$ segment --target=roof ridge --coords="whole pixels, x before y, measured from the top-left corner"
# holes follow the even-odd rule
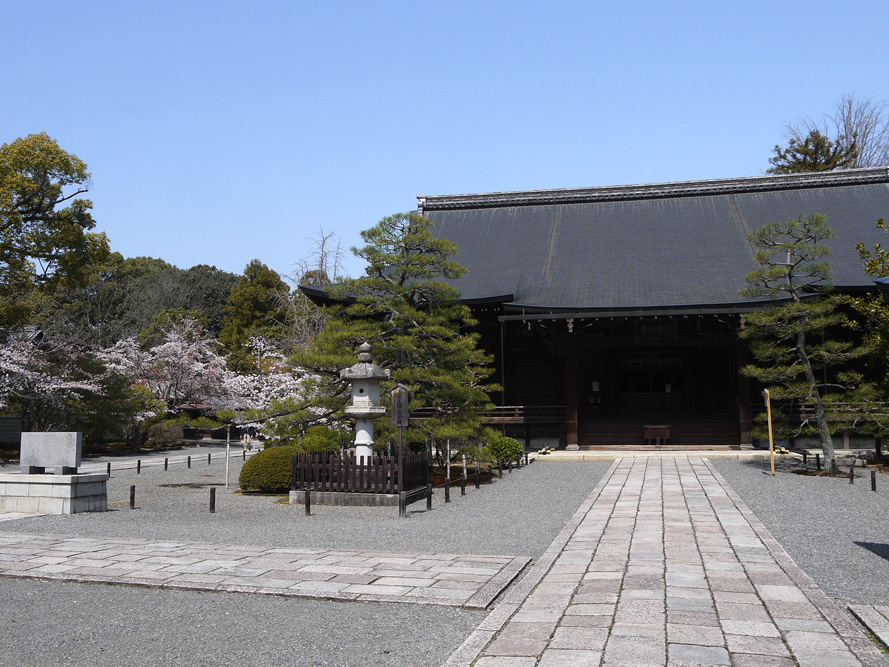
[[[487,208],[494,207],[581,203],[607,201],[697,196],[836,186],[889,182],[889,167],[876,167],[809,173],[672,182],[648,184],[500,192],[472,194],[417,196],[418,211],[433,210]]]

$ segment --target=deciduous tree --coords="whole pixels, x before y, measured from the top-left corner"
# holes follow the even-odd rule
[[[0,325],[10,326],[26,322],[30,314],[26,299],[32,289],[38,286],[53,286],[82,282],[87,276],[90,267],[104,258],[108,252],[108,244],[104,234],[89,232],[96,225],[90,213],[93,204],[80,196],[87,192],[90,178],[86,164],[77,157],[62,150],[54,140],[44,133],[37,133],[0,146]]]
[[[257,259],[249,263],[235,288],[231,291],[225,307],[223,325],[219,335],[219,341],[228,357],[228,368],[243,372],[251,372],[255,366],[256,360],[247,346],[250,338],[259,336],[267,340],[280,340],[286,336],[286,325],[287,311],[280,303],[280,295],[290,290],[278,274]]]
[[[844,166],[848,168],[877,167],[889,165],[889,102],[875,98],[858,98],[851,94],[847,94],[838,99],[832,113],[825,114],[819,121],[807,116],[788,124],[785,128],[785,135],[789,141],[803,142],[814,130],[829,138],[837,147],[855,147],[854,158]]]

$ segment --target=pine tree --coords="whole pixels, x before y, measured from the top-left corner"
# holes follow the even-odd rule
[[[450,258],[457,250],[451,241],[437,238],[430,231],[431,221],[415,213],[391,215],[361,234],[366,246],[351,250],[367,263],[363,276],[330,287],[329,295],[337,302],[331,306],[327,325],[307,352],[295,356],[291,361],[317,374],[332,402],[327,405],[344,405],[348,389],[339,378],[339,370],[354,365],[358,346],[366,341],[371,345],[375,363],[391,370],[393,381],[405,384],[412,390],[412,408],[431,408],[433,417],[423,424],[426,434],[432,437],[470,438],[479,429],[479,412],[490,405],[487,392],[495,388],[487,383],[490,359],[478,348],[478,335],[471,330],[475,322],[468,307],[459,302],[459,292],[443,281],[459,277],[466,270]]]
[[[773,166],[766,171],[772,174],[784,174],[825,171],[848,168],[852,167],[858,154],[856,143],[845,144],[839,141],[834,142],[817,130],[813,128],[805,138],[794,137],[790,139],[786,148],[776,145],[773,150],[775,155],[768,160]]]
[[[750,235],[749,240],[757,250],[754,255],[761,268],[745,276],[750,287],[744,291],[744,296],[782,300],[764,310],[747,314],[740,336],[751,339],[750,349],[756,363],[745,366],[741,371],[769,388],[773,398],[793,407],[808,406],[814,409],[814,425],[802,424],[819,437],[827,462],[834,456],[830,427],[825,406],[835,404],[847,391],[861,387],[861,375],[839,368],[863,352],[848,341],[825,336],[841,324],[843,317],[837,309],[841,297],[830,294],[830,265],[825,259],[829,249],[822,242],[834,235],[823,215],[811,214],[794,220],[766,225]],[[781,435],[793,434],[784,423]]]

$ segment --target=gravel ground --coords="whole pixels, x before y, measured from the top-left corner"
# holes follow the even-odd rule
[[[173,664],[202,665],[440,665],[484,617],[485,613],[440,607],[285,599],[261,595],[198,592],[0,579],[0,665]],[[610,466],[610,462],[531,464],[477,490],[471,485],[463,498],[458,487],[452,490],[452,502],[446,505],[439,490],[428,513],[422,501],[410,506],[408,519],[398,519],[397,507],[375,508],[313,506],[313,516],[305,517],[303,508],[280,503],[278,498],[234,493],[241,460],[231,461],[231,489],[224,489],[224,461],[206,462],[207,447],[196,450],[191,470],[179,464],[165,473],[161,467],[114,471],[107,487],[111,511],[0,522],[0,531],[235,544],[485,554],[539,557]],[[163,484],[215,484],[217,513],[209,514],[209,487],[185,488]],[[129,488],[136,484],[136,510],[129,510]]]
[[[869,471],[859,471],[854,484],[849,484],[847,467],[844,477],[831,478],[799,475],[792,472],[803,467],[795,464],[778,464],[774,479],[770,474],[769,461],[712,460],[716,468],[802,569],[829,595],[845,607],[846,603],[889,605],[889,476],[877,473],[877,492],[871,492]]]

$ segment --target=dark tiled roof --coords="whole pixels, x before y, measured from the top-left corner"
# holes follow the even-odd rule
[[[726,305],[731,307],[750,302],[740,296],[746,274],[756,268],[746,236],[758,226],[811,213],[825,214],[837,237],[828,242],[836,287],[873,285],[873,279],[864,273],[854,245],[887,240],[875,223],[879,217],[889,217],[889,167],[808,174],[630,186],[465,195],[417,197],[420,211],[434,222],[434,233],[457,242],[457,260],[469,270],[456,284],[465,300],[513,294],[510,309],[603,310]]]

